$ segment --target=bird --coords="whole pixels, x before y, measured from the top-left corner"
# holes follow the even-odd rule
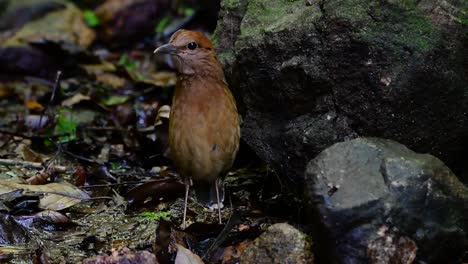
[[[190,187],[193,186],[197,200],[209,207],[217,206],[219,223],[221,224],[221,210],[224,197],[223,179],[231,168],[238,152],[240,137],[240,119],[235,100],[226,81],[222,65],[218,59],[213,44],[203,32],[180,29],[171,36],[168,43],[157,48],[153,53],[169,55],[173,62],[177,75],[177,80],[174,92],[169,120],[169,155],[176,169],[184,180],[185,188],[184,210],[182,228],[186,228],[187,205]]]

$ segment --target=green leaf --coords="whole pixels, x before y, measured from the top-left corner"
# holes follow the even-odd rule
[[[96,27],[100,25],[100,21],[98,17],[97,16],[94,11],[90,10],[85,10],[83,13],[83,17],[87,25],[91,27]]]
[[[155,32],[158,33],[163,33],[163,32],[168,25],[170,24],[170,20],[169,16],[166,15],[160,20],[155,29]]]
[[[129,96],[127,95],[113,95],[103,100],[102,103],[107,106],[112,106],[122,104],[129,100]]]
[[[53,142],[49,139],[44,139],[44,146],[49,148],[50,147],[54,146]]]
[[[128,69],[126,70],[133,70],[137,67],[137,63],[131,59],[129,57],[127,53],[123,53],[125,54],[122,54],[118,62],[118,65],[122,66],[126,68]]]
[[[78,125],[70,119],[64,116],[60,116],[57,118],[57,122],[53,131],[53,134],[57,135],[66,134],[66,135],[59,138],[58,138],[57,142],[60,143],[65,143],[73,140],[76,139],[76,130]]]
[[[122,167],[121,163],[117,162],[112,162],[110,163],[111,167],[111,170],[115,170],[114,171],[121,169]]]
[[[158,220],[162,218],[168,218],[170,214],[170,212],[169,211],[153,212],[147,211],[139,214],[140,217],[146,218],[150,220]]]
[[[184,9],[184,15],[187,16],[192,16],[195,12],[196,11],[192,8],[188,8],[190,7]]]

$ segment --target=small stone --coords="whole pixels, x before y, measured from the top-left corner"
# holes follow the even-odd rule
[[[247,249],[242,254],[240,260],[241,263],[267,263],[271,264],[280,263],[313,263],[314,257],[312,251],[312,243],[309,237],[289,224],[285,223],[279,223],[271,226],[261,235],[249,245]]]

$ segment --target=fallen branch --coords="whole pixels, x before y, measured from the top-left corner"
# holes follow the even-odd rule
[[[32,139],[30,140],[37,139],[54,139],[71,135],[68,133],[52,135],[28,135],[15,132],[8,131],[6,130],[1,130],[0,128],[0,134],[3,134],[11,136],[18,137],[26,139]]]
[[[40,169],[46,168],[45,167],[42,163],[36,162],[23,161],[7,159],[0,159],[0,165],[7,166],[21,166],[29,168]],[[54,165],[50,168],[58,172],[64,172],[66,171],[66,167],[64,166]]]
[[[129,132],[129,129],[123,128],[114,127],[110,126],[106,127],[88,126],[90,127],[84,127],[85,130],[100,131],[106,131],[125,132]],[[150,127],[142,128],[137,128],[136,131],[138,131],[140,133],[151,133],[156,131],[155,126],[148,126]]]

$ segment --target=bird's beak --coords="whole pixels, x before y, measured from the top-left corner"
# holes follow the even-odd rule
[[[155,50],[154,49],[154,54],[174,54],[178,53],[178,50],[170,44],[166,44],[159,47]]]

